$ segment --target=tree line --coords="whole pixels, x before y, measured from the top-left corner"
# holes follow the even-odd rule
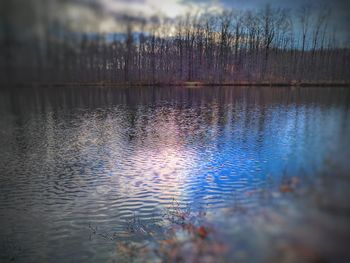
[[[54,23],[45,25],[41,35],[26,41],[19,40],[9,34],[1,43],[4,53],[1,57],[0,64],[3,69],[2,80],[13,80],[55,82],[98,82],[143,83],[151,84],[160,83],[178,83],[195,81],[207,83],[225,83],[270,82],[278,83],[295,82],[350,82],[350,52],[348,47],[341,47],[336,33],[330,25],[331,10],[327,8],[314,9],[309,5],[305,5],[294,11],[267,5],[259,10],[249,10],[242,12],[232,10],[214,14],[188,15],[174,19],[153,17],[149,20],[125,18],[123,22],[124,29],[123,33],[81,33],[72,31],[69,27]]]

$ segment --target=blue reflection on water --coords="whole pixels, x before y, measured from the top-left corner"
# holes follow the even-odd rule
[[[122,232],[124,222],[136,214],[143,220],[159,217],[162,210],[171,204],[174,198],[184,207],[188,204],[199,209],[215,209],[232,206],[232,202],[239,202],[250,208],[260,206],[259,196],[247,197],[247,193],[259,189],[274,190],[283,176],[299,176],[306,182],[314,180],[327,169],[327,162],[331,161],[346,172],[350,170],[348,159],[350,151],[350,113],[348,101],[349,89],[324,88],[320,89],[236,88],[229,87],[191,90],[180,88],[136,88],[124,89],[76,88],[57,90],[36,90],[4,91],[0,98],[1,126],[0,178],[2,189],[0,197],[1,235],[14,237],[23,236],[23,245],[31,247],[31,252],[38,261],[45,259],[45,255],[54,255],[58,261],[73,252],[81,260],[104,260],[109,258],[110,247],[98,242],[93,248],[84,235],[85,227],[90,223]],[[96,257],[86,258],[90,253]]]

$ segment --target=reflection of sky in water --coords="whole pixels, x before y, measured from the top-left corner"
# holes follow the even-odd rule
[[[0,139],[0,177],[2,189],[0,196],[0,218],[3,223],[0,235],[21,235],[21,240],[43,254],[50,253],[59,259],[74,251],[83,260],[92,248],[101,251],[111,251],[106,245],[93,247],[84,237],[85,227],[90,223],[120,232],[126,220],[137,214],[143,221],[159,216],[159,211],[168,206],[176,199],[184,206],[188,203],[195,207],[208,207],[213,208],[231,206],[233,200],[238,200],[251,208],[259,204],[258,196],[248,198],[246,193],[258,189],[270,189],[286,174],[315,178],[329,160],[349,171],[348,157],[350,149],[350,118],[347,100],[349,89],[296,89],[232,88],[178,89],[174,88],[144,89],[140,88],[120,89],[77,89],[35,91],[24,89],[14,95],[10,92],[0,95],[0,122],[2,129]],[[45,238],[39,235],[45,228]],[[95,261],[102,258],[88,258]]]
[[[331,158],[333,153],[339,145],[337,134],[342,136],[342,118],[340,112],[336,109],[326,112],[317,107],[296,107],[292,105],[288,107],[274,107],[262,109],[254,108],[249,112],[240,110],[240,105],[227,105],[224,114],[228,115],[224,123],[220,123],[222,116],[218,115],[218,108],[214,106],[211,110],[213,115],[213,120],[206,129],[203,135],[208,137],[204,143],[196,138],[187,142],[187,148],[195,151],[194,159],[191,160],[192,166],[186,179],[188,200],[196,203],[200,200],[203,204],[208,203],[214,204],[219,203],[226,198],[230,199],[235,192],[246,192],[255,188],[266,187],[269,178],[279,179],[284,175],[303,175],[322,170],[322,166],[326,158]],[[327,127],[322,127],[322,123],[327,123]]]
[[[112,161],[115,171],[113,176],[116,186],[126,188],[124,193],[131,200],[139,200],[144,197],[143,203],[150,199],[150,205],[167,204],[175,197],[196,206],[225,206],[232,196],[244,198],[244,193],[254,189],[265,188],[285,175],[311,175],[317,171],[321,171],[323,163],[339,146],[337,134],[343,136],[342,123],[344,119],[341,115],[340,109],[334,108],[323,109],[317,106],[297,106],[292,104],[287,106],[246,105],[242,103],[220,105],[216,102],[209,104],[182,109],[167,106],[157,107],[148,111],[141,105],[135,112],[134,121],[131,126],[126,126],[120,133],[125,136],[123,144],[127,144],[126,151],[120,152],[121,147],[116,145],[114,149],[120,156],[120,161],[112,156]],[[142,202],[136,202],[129,209],[142,208]],[[321,128],[326,122],[327,128]]]

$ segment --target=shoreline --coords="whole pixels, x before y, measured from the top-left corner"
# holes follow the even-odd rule
[[[192,82],[170,83],[144,83],[112,82],[58,82],[48,83],[42,82],[20,83],[1,83],[4,85],[8,85],[18,87],[50,87],[48,88],[57,87],[67,87],[71,86],[86,87],[95,87],[99,86],[104,87],[166,87],[164,86],[173,87],[350,87],[350,83],[340,82],[276,82],[272,83],[268,82],[259,82],[219,83],[212,83],[198,82],[194,81]]]

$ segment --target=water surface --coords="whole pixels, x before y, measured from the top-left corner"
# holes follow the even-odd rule
[[[315,185],[320,176],[330,172],[330,167],[336,167],[335,172],[345,176],[345,186],[349,185],[350,129],[350,88],[271,88],[251,87],[247,88],[229,87],[192,88],[156,87],[152,88],[63,87],[59,88],[25,88],[5,89],[0,92],[0,186],[0,242],[1,260],[15,260],[21,262],[76,262],[119,261],[115,250],[116,240],[91,236],[91,225],[106,233],[122,233],[125,229],[127,222],[136,216],[146,224],[162,220],[163,211],[175,201],[181,206],[211,212],[213,221],[219,224],[221,211],[231,208],[235,202],[252,211],[263,206],[272,207],[272,201],[250,193],[260,189],[275,191],[285,176],[295,176],[301,179],[303,185]],[[330,201],[333,210],[345,212],[341,220],[349,216],[347,200],[338,185],[322,195],[336,197]],[[298,206],[296,201],[288,200],[290,207]]]

